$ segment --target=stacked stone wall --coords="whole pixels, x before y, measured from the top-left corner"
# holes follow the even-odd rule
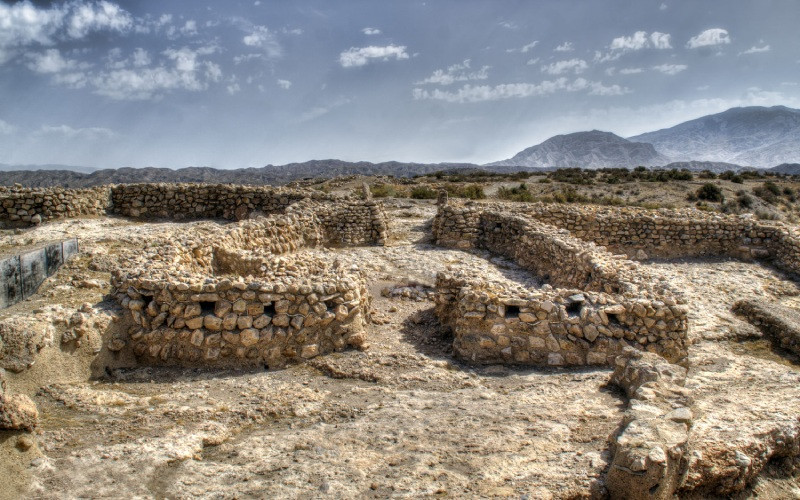
[[[99,215],[105,215],[110,205],[110,187],[101,187],[75,190],[71,189],[55,188],[33,189],[0,187],[0,221],[6,225],[17,226],[34,225],[52,219]]]
[[[489,284],[479,276],[462,271],[440,273],[437,279],[436,311],[442,322],[450,326],[454,333],[454,350],[461,359],[482,363],[511,363],[541,365],[609,365],[627,345],[657,353],[674,362],[684,362],[687,351],[687,308],[677,300],[668,285],[655,280],[639,264],[611,254],[593,243],[574,238],[567,232],[532,219],[507,213],[484,210],[482,206],[464,207],[442,206],[434,223],[434,234],[439,244],[464,248],[480,248],[510,258],[550,283],[539,289],[530,290],[510,282],[505,284]]]
[[[351,346],[360,347],[365,341],[364,327],[369,315],[370,296],[360,271],[345,268],[304,251],[326,244],[326,228],[314,209],[293,207],[288,213],[244,221],[199,238],[189,236],[165,245],[159,242],[138,255],[131,255],[112,276],[115,297],[130,316],[132,325],[127,337],[112,338],[108,347],[115,352],[130,347],[136,356],[149,363],[219,366],[277,366]],[[323,205],[312,207],[331,214],[346,213],[345,209]]]

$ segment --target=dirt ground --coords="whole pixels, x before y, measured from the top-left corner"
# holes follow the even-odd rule
[[[586,498],[604,496],[603,478],[610,459],[609,442],[622,425],[627,399],[609,381],[610,369],[526,369],[462,364],[453,358],[448,335],[435,320],[430,299],[383,296],[383,288],[412,284],[424,292],[446,266],[468,266],[481,270],[488,279],[513,279],[529,286],[540,286],[539,280],[510,262],[483,254],[438,248],[428,242],[435,206],[427,201],[387,200],[394,235],[389,245],[333,250],[367,274],[377,323],[369,326],[369,349],[323,356],[283,370],[241,372],[135,366],[135,360],[97,360],[98,340],[88,333],[81,344],[65,350],[58,341],[63,319],[82,307],[107,321],[96,322],[98,339],[116,324],[113,304],[104,301],[109,273],[119,252],[178,231],[203,231],[219,222],[145,223],[106,218],[54,222],[17,234],[7,230],[0,235],[0,250],[79,235],[83,253],[46,282],[38,296],[0,312],[0,322],[19,318],[53,324],[55,340],[43,348],[29,370],[7,375],[9,389],[33,396],[42,419],[30,449],[23,451],[22,433],[0,433],[0,468],[10,472],[0,495],[10,498],[119,497],[157,498],[384,497]],[[792,278],[759,264],[720,260],[649,262],[651,269],[683,290],[691,306],[689,385],[695,401],[694,445],[686,496],[708,497],[707,485],[735,481],[742,471],[724,461],[728,458],[755,461],[769,455],[769,466],[740,497],[800,498],[800,484],[792,460],[773,451],[800,433],[800,363],[786,353],[775,351],[756,329],[730,313],[731,304],[744,296],[759,296],[797,307],[800,289]]]

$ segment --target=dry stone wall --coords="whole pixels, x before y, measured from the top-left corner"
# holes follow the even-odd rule
[[[724,256],[747,260],[761,259],[770,261],[778,267],[793,272],[800,272],[800,236],[795,229],[778,222],[759,221],[750,216],[734,216],[708,213],[692,209],[669,209],[651,210],[629,207],[623,208],[533,203],[517,207],[520,212],[545,223],[569,230],[574,236],[607,247],[612,251],[634,255],[640,250],[650,257],[661,257],[665,258],[703,256]]]
[[[538,289],[528,289],[510,281],[505,283],[488,283],[480,276],[465,271],[441,272],[437,279],[436,311],[441,320],[454,330],[454,352],[463,359],[481,363],[511,363],[541,365],[610,365],[627,345],[656,353],[673,362],[685,362],[687,351],[687,306],[680,302],[667,284],[656,280],[637,263],[611,254],[593,243],[574,238],[568,232],[529,218],[494,210],[482,205],[462,207],[446,205],[440,208],[434,223],[434,236],[438,244],[463,248],[481,248],[513,260],[549,283]]]
[[[101,187],[75,190],[59,188],[33,189],[0,187],[0,221],[6,225],[22,226],[33,225],[52,219],[96,215],[105,215],[110,205],[110,187]]]
[[[218,366],[277,366],[349,347],[362,347],[366,339],[364,329],[369,317],[370,298],[363,275],[356,269],[346,268],[318,253],[309,253],[308,249],[330,244],[374,243],[385,238],[386,219],[374,223],[373,213],[383,213],[373,202],[343,202],[339,205],[306,201],[290,208],[287,213],[243,221],[200,238],[188,235],[178,241],[157,242],[141,255],[131,255],[112,276],[115,297],[130,316],[132,324],[127,336],[110,339],[108,346],[113,352],[129,348],[144,362],[153,363]],[[343,231],[334,236],[336,227]]]

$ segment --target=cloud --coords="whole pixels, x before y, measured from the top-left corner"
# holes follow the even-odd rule
[[[620,70],[619,69],[619,73],[623,75],[639,74],[644,72],[645,71],[641,68],[624,68]]]
[[[434,84],[445,85],[449,85],[456,82],[480,80],[484,80],[488,78],[488,71],[491,66],[483,66],[480,70],[472,72],[467,72],[471,67],[471,59],[466,59],[462,63],[452,65],[445,70],[439,69],[434,71],[432,75],[421,81],[415,83],[415,85]]]
[[[58,49],[49,49],[41,53],[30,53],[26,54],[28,61],[27,65],[29,69],[38,73],[58,73],[69,70],[74,70],[89,65],[83,64],[79,64],[76,60],[64,59]]]
[[[16,129],[16,127],[1,119],[0,120],[0,135],[8,135],[13,133]]]
[[[652,69],[668,75],[674,75],[686,70],[689,66],[682,64],[663,64],[659,65],[655,65]]]
[[[236,82],[234,82],[226,86],[226,90],[228,94],[233,95],[239,92],[241,89],[240,85]]]
[[[754,46],[744,51],[739,53],[739,55],[743,55],[761,53],[768,52],[772,49],[771,48],[769,44],[760,46]]]
[[[331,103],[326,105],[318,106],[312,108],[302,114],[297,121],[301,123],[314,120],[329,113],[335,109],[351,102],[351,99],[340,97]]]
[[[614,38],[608,47],[608,51],[605,55],[599,51],[595,52],[595,62],[605,62],[617,60],[624,54],[629,52],[652,48],[653,49],[663,50],[672,48],[670,34],[658,32],[653,32],[649,34],[645,31],[637,31],[631,36],[622,36]]]
[[[512,22],[508,21],[504,21],[499,23],[497,24],[505,29],[514,30],[518,29],[518,25]]]
[[[285,90],[287,90],[291,88],[292,84],[292,82],[284,79],[278,79],[276,83],[280,87]]]
[[[53,126],[45,125],[33,134],[38,137],[49,136],[58,136],[67,139],[81,139],[95,141],[93,140],[111,139],[118,135],[108,128],[93,127],[85,128],[76,128],[66,125]]]
[[[663,11],[667,9],[668,7],[666,3],[661,3],[659,7],[659,10]]]
[[[198,33],[196,21],[192,20],[187,20],[184,25],[180,30],[181,33],[188,36],[196,35]]]
[[[381,30],[377,28],[366,27],[361,30],[363,34],[368,35],[378,35],[382,33]]]
[[[275,36],[266,26],[253,26],[249,33],[242,38],[242,42],[249,47],[254,47],[263,49],[266,55],[271,58],[276,58],[282,56],[282,49]]]
[[[731,39],[727,30],[719,28],[714,28],[712,29],[708,29],[693,37],[687,42],[686,47],[689,48],[698,48],[702,47],[729,44],[731,43]]]
[[[82,3],[84,4],[74,3],[73,13],[68,17],[67,32],[73,38],[82,38],[92,31],[100,31],[104,30],[115,31],[124,31],[130,28],[133,23],[132,17],[127,12],[117,5],[104,0],[96,4]]]
[[[553,75],[559,75],[565,73],[573,72],[577,74],[581,73],[587,69],[588,65],[585,60],[579,59],[571,59],[569,60],[564,60],[545,65],[541,67],[541,71]]]
[[[116,4],[104,0],[99,2],[88,2],[81,0],[74,0],[41,8],[27,0],[11,4],[0,2],[0,65],[18,55],[18,50],[35,46],[51,46],[57,42],[80,39],[92,32],[101,31],[125,32],[133,26],[133,17]]]
[[[607,86],[601,83],[579,78],[571,82],[566,77],[551,81],[546,80],[537,84],[525,83],[502,84],[494,86],[485,85],[481,86],[474,86],[467,84],[455,91],[443,91],[439,89],[429,90],[418,88],[413,89],[413,98],[417,100],[440,100],[453,103],[471,103],[548,95],[561,91],[573,92],[585,91],[591,95],[605,96],[620,95],[631,92],[626,88],[615,85]]]
[[[522,53],[527,53],[540,43],[538,42],[540,41],[534,41],[519,48],[517,48],[507,49],[506,52],[509,53],[519,52]]]
[[[88,87],[96,94],[116,100],[144,100],[161,98],[164,93],[177,90],[198,91],[207,89],[211,83],[219,82],[222,78],[222,71],[219,65],[204,58],[218,50],[215,46],[203,46],[196,49],[185,47],[178,49],[171,48],[160,53],[163,57],[157,66],[152,65],[149,54],[142,49],[136,49],[130,59],[116,60],[117,51],[113,51],[108,67],[104,70],[94,72],[65,70],[54,75],[54,82],[76,89]]]
[[[554,51],[559,52],[569,52],[574,50],[574,48],[572,42],[567,41],[562,44],[557,46],[554,50]]]
[[[401,46],[389,45],[387,46],[371,46],[359,48],[353,47],[340,53],[339,61],[342,67],[346,68],[351,67],[359,67],[368,64],[371,60],[375,59],[387,61],[391,58],[399,60],[410,58],[406,52],[406,46]]]
[[[540,60],[539,56],[535,58],[532,58],[527,61],[526,64],[529,65],[533,65],[538,64],[538,63]]]

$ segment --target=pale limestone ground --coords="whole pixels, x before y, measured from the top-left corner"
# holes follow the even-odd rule
[[[369,277],[377,317],[387,323],[370,326],[370,349],[326,356],[280,371],[239,373],[147,368],[114,371],[114,377],[88,383],[84,372],[65,377],[53,372],[47,384],[45,367],[34,365],[41,390],[34,396],[43,416],[36,453],[27,452],[19,483],[30,487],[29,495],[47,498],[84,496],[143,497],[355,497],[418,496],[566,498],[586,496],[597,490],[608,460],[608,440],[622,422],[625,401],[619,393],[606,387],[609,370],[529,370],[465,366],[452,359],[448,340],[431,315],[432,302],[381,298],[380,288],[409,281],[432,285],[436,272],[451,264],[481,269],[489,279],[511,279],[536,287],[539,281],[510,262],[432,246],[424,242],[435,207],[425,203],[399,202],[390,207],[396,239],[390,246],[335,250],[340,259],[359,266]],[[776,272],[756,264],[696,261],[687,263],[654,263],[651,267],[674,282],[694,305],[690,378],[698,413],[692,438],[708,458],[721,442],[735,441],[742,449],[759,440],[762,431],[796,425],[798,414],[798,367],[762,345],[726,340],[758,333],[728,312],[734,300],[757,292],[789,303],[798,289]],[[39,303],[60,301],[74,307],[85,301],[100,302],[103,289],[74,287],[75,279],[107,279],[107,271],[120,247],[137,248],[145,240],[167,236],[177,230],[203,230],[216,222],[145,224],[109,219],[55,222],[20,235],[0,235],[0,246],[53,240],[79,233],[88,258],[62,271],[44,287]],[[794,480],[769,479],[755,487],[760,498],[780,498],[798,494]],[[37,306],[16,307],[20,315]]]

